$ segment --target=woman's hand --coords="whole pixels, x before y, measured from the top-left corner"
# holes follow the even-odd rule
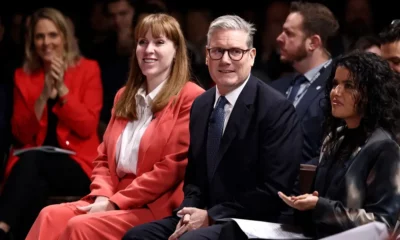
[[[56,57],[53,57],[50,67],[50,75],[52,78],[54,82],[54,85],[57,90],[59,96],[61,97],[67,94],[69,90],[68,89],[64,83],[64,74],[65,66],[64,62],[61,58],[54,56]]]
[[[50,76],[46,75],[45,78],[44,88],[43,89],[40,97],[42,98],[40,99],[44,101],[42,102],[47,102],[48,98],[55,99],[58,93],[56,88],[55,87],[53,79]]]
[[[117,210],[116,206],[106,197],[98,196],[100,197],[97,197],[94,203],[86,206],[81,207],[77,207],[78,210],[88,213],[103,212],[108,211]]]
[[[279,192],[278,193],[279,197],[289,206],[298,210],[303,211],[314,209],[318,201],[318,193],[319,192],[315,191],[311,194],[305,194],[298,196],[293,196],[289,197],[284,194],[285,193]]]

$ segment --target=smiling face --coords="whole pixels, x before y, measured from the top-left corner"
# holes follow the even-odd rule
[[[147,79],[147,81],[151,81],[154,79],[158,79],[165,80],[169,75],[171,71],[173,60],[176,54],[176,50],[173,42],[169,39],[163,35],[157,37],[152,35],[151,31],[147,31],[146,35],[138,39],[136,50],[136,55],[140,69]]]
[[[45,62],[51,62],[53,56],[61,57],[64,51],[64,40],[62,34],[56,26],[51,20],[47,19],[40,19],[35,25],[33,38],[35,49],[39,57]]]
[[[208,50],[207,53],[206,61],[211,76],[217,86],[220,93],[224,95],[241,85],[246,80],[249,75],[255,59],[256,52],[255,48],[251,48],[250,50],[243,53],[243,57],[238,61],[232,60],[227,51],[224,52],[222,58],[218,60],[214,60],[210,57],[210,53]],[[246,32],[239,30],[216,29],[212,34],[207,47],[210,49],[237,49],[246,50],[250,48],[247,45],[248,35]]]
[[[349,70],[343,67],[338,67],[335,73],[335,77],[333,80],[332,88],[330,93],[330,97],[332,110],[332,114],[334,117],[342,119],[346,121],[347,125],[354,125],[351,123],[359,123],[361,118],[357,111],[356,105],[359,101],[360,94],[356,89],[356,85],[354,80],[350,79],[350,74]]]

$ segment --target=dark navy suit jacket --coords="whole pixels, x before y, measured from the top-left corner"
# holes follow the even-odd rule
[[[196,99],[192,105],[190,123],[190,143],[187,168],[184,183],[184,198],[183,202],[178,210],[184,207],[192,207],[207,209],[209,216],[214,220],[233,217],[270,221],[276,221],[284,205],[276,192],[281,191],[290,193],[298,175],[303,141],[301,127],[293,106],[285,97],[254,76],[250,77],[239,96],[232,111],[222,138],[212,175],[208,176],[206,153],[207,132],[209,119],[214,107],[216,88],[211,88]]]
[[[303,155],[303,159],[302,163],[308,162],[312,159],[316,159],[320,154],[321,147],[323,139],[323,131],[322,126],[324,119],[324,113],[323,108],[325,95],[326,83],[332,72],[332,64],[331,62],[316,80],[312,83],[296,107],[296,111],[299,119],[301,121],[304,140]],[[290,86],[295,75],[290,75],[274,81],[270,85],[281,93],[285,95]]]

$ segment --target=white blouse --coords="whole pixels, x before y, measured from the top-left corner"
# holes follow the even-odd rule
[[[152,103],[155,98],[160,91],[166,81],[164,81],[146,96],[146,91],[144,86],[141,87],[135,95],[136,101],[137,114],[138,118],[137,120],[128,122],[123,132],[120,136],[117,142],[117,148],[115,148],[120,150],[116,152],[117,174],[120,178],[129,173],[137,174],[137,167],[138,155],[140,146],[140,142],[142,137],[153,118],[153,114],[151,110]]]

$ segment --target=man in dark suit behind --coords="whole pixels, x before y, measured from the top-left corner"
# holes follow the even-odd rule
[[[298,174],[303,140],[300,126],[293,105],[280,94],[257,78],[250,74],[254,62],[256,51],[253,47],[254,27],[238,16],[227,15],[218,18],[211,23],[208,34],[206,62],[211,76],[217,85],[195,99],[191,110],[190,129],[190,143],[184,189],[184,201],[171,217],[132,228],[122,239],[196,239],[218,239],[223,224],[218,222],[219,219],[234,217],[270,221],[277,221],[283,206],[277,194],[278,190],[290,193]]]
[[[339,27],[338,23],[333,14],[327,7],[319,3],[299,2],[292,2],[290,12],[283,26],[283,30],[277,39],[280,49],[280,55],[281,61],[293,63],[292,64],[297,73],[290,76],[286,76],[271,83],[271,86],[281,92],[292,102],[296,109],[297,114],[301,122],[304,136],[303,163],[319,156],[321,144],[323,139],[322,126],[324,118],[324,113],[322,107],[326,82],[331,73],[331,56],[327,49],[327,42],[329,38],[335,35]]]

